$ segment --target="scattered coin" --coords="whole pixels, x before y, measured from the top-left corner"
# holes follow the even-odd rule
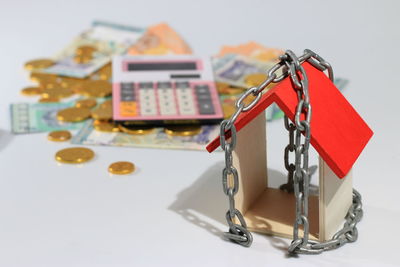
[[[95,120],[93,123],[93,126],[95,130],[103,132],[119,132],[119,128],[115,123],[106,121]]]
[[[51,82],[53,83],[57,83],[58,81],[58,76],[54,74],[45,73],[35,72],[31,72],[30,77],[30,79],[34,82],[40,83],[42,84],[46,84]]]
[[[57,119],[61,121],[70,122],[75,122],[82,121],[90,117],[91,113],[90,109],[86,108],[82,108],[72,107],[71,108],[67,108],[59,111],[57,114]]]
[[[52,60],[50,59],[35,59],[37,60],[33,60],[29,61],[24,65],[25,69],[32,71],[32,70],[36,70],[40,69],[47,68],[55,64],[56,63]]]
[[[81,89],[80,90],[80,94],[90,97],[106,97],[111,95],[112,93],[112,86],[110,82],[101,80],[88,80],[87,82],[83,84]]]
[[[53,141],[60,142],[69,140],[72,137],[70,132],[65,130],[62,130],[58,131],[53,131],[48,134],[48,140]]]
[[[135,169],[135,165],[133,163],[125,161],[118,161],[120,162],[115,162],[111,164],[108,168],[108,171],[113,174],[123,175],[124,174],[128,174],[132,173]]]
[[[91,111],[91,115],[94,119],[99,120],[107,121],[112,119],[113,114],[112,113],[112,107],[103,107],[101,106]]]
[[[122,132],[135,135],[143,135],[151,133],[156,129],[152,126],[144,125],[130,125],[121,123],[121,124],[118,125],[119,128]]]
[[[40,103],[52,103],[59,102],[60,100],[59,98],[53,97],[48,97],[50,98],[45,97],[41,97],[39,100]]]
[[[67,88],[61,87],[60,85],[57,87],[44,89],[42,93],[42,97],[47,98],[65,98],[70,97],[74,94],[72,90]]]
[[[79,107],[90,108],[88,109],[95,107],[97,105],[97,101],[96,100],[92,98],[87,98],[89,99],[84,99],[78,100],[75,104],[76,107],[81,108]]]
[[[175,125],[171,126],[166,126],[164,129],[165,133],[172,136],[193,136],[199,134],[201,131],[201,126],[199,125]]]
[[[60,77],[60,83],[62,87],[68,88],[74,91],[74,86],[81,85],[89,79],[85,78],[81,78],[65,77],[64,77]]]
[[[251,73],[253,74],[248,74],[245,78],[245,83],[250,87],[258,86],[259,85],[263,82],[268,78],[268,75],[265,73]]]
[[[94,152],[90,149],[82,147],[72,147],[74,148],[69,148],[63,149],[57,152],[55,156],[55,159],[60,162],[73,164],[86,162],[90,160],[95,156]]]
[[[36,96],[41,94],[43,90],[42,88],[38,87],[27,87],[21,90],[21,94],[25,95],[26,96]]]

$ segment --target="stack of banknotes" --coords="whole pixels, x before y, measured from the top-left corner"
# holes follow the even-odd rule
[[[76,106],[77,101],[84,99],[77,90],[79,83],[102,80],[111,83],[112,79],[111,67],[110,63],[113,56],[127,53],[133,55],[152,55],[193,54],[192,50],[185,40],[173,29],[168,24],[162,23],[151,26],[147,28],[128,26],[99,21],[95,21],[90,28],[82,32],[57,54],[47,59],[49,66],[37,68],[29,68],[31,80],[39,83],[21,91],[25,95],[42,97],[39,102],[30,101],[11,104],[10,109],[12,132],[16,134],[23,134],[61,130],[70,130],[74,131],[71,142],[75,144],[94,145],[142,147],[203,150],[206,144],[219,134],[219,125],[202,125],[200,131],[186,136],[170,134],[163,127],[159,127],[145,134],[136,134],[120,131],[104,131],[98,127],[94,127],[95,118],[91,118],[78,122],[65,122],[57,119],[57,111]],[[238,97],[247,89],[266,77],[266,72],[276,61],[282,50],[266,47],[255,42],[249,42],[236,46],[223,46],[212,58],[213,70],[225,117],[229,117],[234,111],[234,104]],[[59,86],[65,88],[60,90],[65,94],[65,89],[72,91],[61,99],[42,96],[48,86]],[[272,106],[266,111],[268,121],[282,118],[283,114],[277,106]],[[341,78],[336,78],[335,83],[339,89],[343,89],[349,81]],[[109,96],[96,96],[98,105],[111,97]]]

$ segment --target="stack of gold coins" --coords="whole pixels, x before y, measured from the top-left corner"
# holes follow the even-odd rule
[[[135,135],[144,135],[152,133],[156,129],[152,126],[146,125],[138,125],[126,123],[120,123],[118,126],[120,131],[124,133]]]
[[[27,87],[22,89],[21,92],[24,96],[34,96],[39,97],[39,102],[46,103],[58,102],[77,94],[90,99],[107,97],[112,95],[112,87],[110,81],[112,74],[112,67],[111,62],[105,65],[95,72],[86,78],[79,78],[60,76],[42,71],[56,63],[51,59],[37,59],[26,62],[24,66],[30,72],[30,78],[36,85]],[[87,61],[87,58],[91,58],[96,49],[95,47],[88,45],[77,47],[76,51],[76,55],[82,58],[82,61]],[[87,100],[89,101],[81,104],[77,103],[78,107],[85,107],[92,108],[97,104],[93,104],[93,100]]]
[[[201,126],[199,125],[175,125],[171,126],[166,126],[164,129],[165,133],[172,136],[191,136],[198,135],[201,131]]]

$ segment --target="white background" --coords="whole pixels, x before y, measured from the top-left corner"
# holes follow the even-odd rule
[[[400,264],[398,249],[400,210],[398,205],[400,152],[399,139],[399,89],[400,5],[398,1],[154,1],[147,0],[110,1],[10,1],[0,0],[0,71],[1,75],[0,120],[0,267],[27,266],[305,266],[369,265],[374,266],[396,266]],[[196,53],[209,55],[217,52],[222,44],[237,44],[253,40],[272,47],[289,48],[300,54],[305,47],[316,51],[332,64],[337,75],[351,80],[344,94],[376,133],[354,166],[354,185],[363,195],[365,217],[359,225],[359,240],[340,249],[317,256],[287,257],[285,251],[290,240],[255,235],[252,248],[246,248],[221,240],[219,234],[227,229],[224,217],[228,204],[221,190],[220,176],[223,157],[221,153],[104,147],[92,147],[98,156],[91,162],[80,166],[58,165],[53,158],[56,151],[71,145],[52,143],[46,140],[46,134],[10,135],[9,103],[27,100],[19,95],[20,89],[30,84],[22,64],[28,60],[53,55],[90,24],[93,19],[100,19],[138,26],[144,26],[166,21],[186,38]],[[270,172],[283,173],[282,149],[287,139],[281,120],[269,124],[268,137],[271,141],[268,150]],[[107,171],[107,165],[116,160],[132,160],[138,167],[139,171],[126,177],[110,176]]]

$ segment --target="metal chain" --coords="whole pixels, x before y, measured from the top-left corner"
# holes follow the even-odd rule
[[[285,167],[288,172],[288,183],[281,186],[281,189],[290,192],[294,192],[296,200],[296,217],[293,229],[293,240],[287,251],[291,253],[300,253],[315,254],[339,247],[348,242],[356,242],[358,235],[356,225],[361,219],[363,214],[360,194],[353,189],[353,203],[346,216],[346,221],[343,228],[335,234],[331,240],[325,242],[309,241],[308,202],[310,177],[309,166],[309,150],[311,129],[310,125],[312,112],[309,95],[307,74],[301,64],[306,61],[321,71],[328,70],[328,75],[333,83],[334,77],[331,65],[313,51],[306,49],[299,58],[292,51],[288,50],[278,58],[281,60],[268,71],[268,78],[258,86],[249,88],[236,102],[236,112],[228,119],[221,122],[220,135],[220,144],[225,153],[225,167],[223,171],[223,189],[229,200],[229,209],[226,216],[230,231],[224,234],[227,238],[244,246],[250,246],[253,238],[247,228],[245,220],[240,211],[235,208],[234,196],[239,191],[239,179],[237,170],[233,165],[232,153],[236,144],[236,129],[234,124],[241,112],[246,112],[255,106],[261,98],[262,92],[270,83],[277,83],[289,76],[297,93],[298,103],[293,124],[285,115],[285,127],[289,133],[289,143],[285,148],[284,158],[285,162]],[[246,107],[244,101],[251,93],[255,98]],[[289,162],[289,153],[295,153],[295,164]],[[300,238],[299,230],[302,225],[303,234]],[[283,74],[277,76],[279,69]],[[240,224],[235,223],[236,217]],[[230,136],[230,142],[226,141]]]
[[[293,182],[293,176],[295,169],[295,164],[289,162],[289,155],[295,151],[295,140],[294,135],[296,128],[294,124],[290,122],[287,116],[284,116],[284,124],[286,129],[289,133],[289,144],[285,147],[284,152],[284,160],[285,168],[287,171],[287,183],[280,186],[279,188],[284,191],[291,193],[294,191]]]
[[[246,223],[240,211],[235,208],[234,196],[238,192],[239,186],[239,179],[237,169],[233,165],[232,151],[234,150],[236,143],[236,129],[233,122],[229,120],[224,120],[221,124],[220,142],[222,148],[225,152],[225,167],[223,170],[222,181],[224,193],[228,196],[229,202],[229,209],[226,214],[226,219],[229,226],[229,232],[224,233],[227,238],[242,245],[247,247],[251,245],[252,241],[252,235],[247,229]],[[225,135],[225,131],[229,130],[231,134],[230,142],[227,142]],[[235,218],[237,218],[240,224],[235,224]],[[239,110],[239,114],[243,108],[243,104]]]

